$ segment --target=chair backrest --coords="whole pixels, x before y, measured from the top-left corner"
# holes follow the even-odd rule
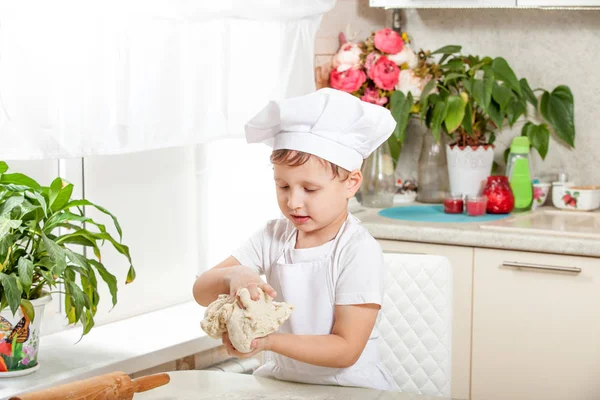
[[[386,268],[385,295],[378,323],[378,327],[382,337],[381,353],[384,363],[393,376],[401,391],[434,396],[451,397],[451,363],[452,299],[453,285],[451,264],[447,258],[439,256],[392,253],[384,253]]]

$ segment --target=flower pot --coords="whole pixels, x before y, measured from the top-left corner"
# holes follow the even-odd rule
[[[480,194],[488,176],[491,174],[494,156],[494,150],[492,145],[484,146],[474,146],[460,147],[456,145],[448,145],[446,150],[449,178],[450,190],[452,194],[470,196],[476,196]]]
[[[35,372],[39,366],[37,360],[39,344],[39,335],[40,327],[45,305],[51,301],[50,293],[31,301],[35,311],[35,316],[33,321],[29,321],[26,315],[24,315],[20,307],[14,316],[8,307],[0,312],[0,350],[0,378],[26,375]]]

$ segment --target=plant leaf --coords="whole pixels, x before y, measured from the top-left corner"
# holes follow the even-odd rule
[[[466,75],[461,73],[457,73],[453,72],[448,74],[444,77],[444,83],[446,83],[454,79],[465,77],[467,77]]]
[[[0,215],[5,216],[9,214],[13,209],[21,205],[24,201],[24,196],[19,194],[20,195],[14,195],[5,200],[0,206]]]
[[[25,194],[28,198],[37,200],[43,211],[44,212],[44,216],[47,216],[47,206],[46,201],[43,196],[39,193],[38,192],[26,191]]]
[[[406,97],[402,91],[394,91],[391,96],[390,105],[391,112],[396,122],[396,126],[394,131],[394,135],[399,141],[401,146],[403,144],[410,114],[410,110],[413,104],[413,98],[410,92]]]
[[[60,177],[56,177],[58,178],[54,179],[50,186],[49,195],[49,203],[48,201],[50,208],[51,208],[61,190],[62,186],[62,180]]]
[[[504,114],[500,111],[500,107],[495,101],[491,101],[489,106],[488,109],[488,114],[493,122],[495,123],[498,129],[501,129],[504,124]]]
[[[129,269],[128,271],[126,280],[126,284],[130,284],[131,283],[134,281],[136,277],[136,273],[132,265]]]
[[[85,295],[79,286],[77,286],[73,280],[69,279],[65,279],[64,283],[68,291],[67,290],[68,295],[71,299],[71,304],[75,311],[74,318],[75,321],[79,320],[82,312],[86,303]]]
[[[117,285],[117,281],[116,277],[106,270],[103,264],[95,260],[88,260],[91,265],[95,267],[103,280],[107,285],[111,294],[113,307],[117,304],[117,292],[118,290]]]
[[[492,97],[500,107],[500,112],[505,113],[506,108],[513,98],[513,94],[511,90],[505,87],[495,84],[494,83],[492,91]]]
[[[466,101],[460,96],[452,95],[447,98],[447,109],[446,114],[444,119],[446,130],[450,133],[454,132],[461,124],[465,115],[465,111]]]
[[[387,142],[390,148],[391,155],[394,161],[396,164],[399,158],[402,146],[400,144],[399,140],[396,136],[392,135],[388,138]]]
[[[10,174],[2,174],[0,177],[0,183],[7,184],[11,184],[20,185],[39,190],[42,187],[35,180],[23,174],[19,173],[14,173]]]
[[[6,162],[2,161],[0,161],[0,174],[1,174],[5,173],[8,169],[8,166]]]
[[[452,54],[461,52],[462,46],[456,45],[447,45],[432,52],[431,55],[440,54]]]
[[[526,100],[532,104],[537,110],[538,102],[537,98],[535,95],[529,85],[527,79],[523,78],[519,81],[521,89],[521,90]]]
[[[34,265],[32,261],[24,257],[20,257],[18,260],[17,270],[18,270],[19,279],[21,282],[25,292],[28,297],[31,288],[34,269]]]
[[[573,96],[570,90],[567,86],[557,86],[552,93],[544,92],[542,99],[540,108],[542,115],[552,127],[557,136],[571,147],[574,147],[575,134],[574,115],[574,103]]]
[[[442,100],[438,100],[434,108],[433,115],[431,123],[431,127],[432,133],[437,144],[440,139],[442,124],[446,116],[447,107],[445,102]]]
[[[15,229],[21,226],[22,221],[20,220],[14,220],[8,219],[4,216],[0,216],[0,239],[2,239],[5,235],[9,233],[11,229]]]
[[[520,101],[513,97],[511,101],[506,109],[506,114],[509,125],[513,126],[516,121],[525,113],[525,108],[524,104]]]
[[[65,270],[67,266],[65,258],[66,258],[66,254],[64,249],[52,240],[47,237],[43,232],[42,235],[42,239],[45,247],[48,253],[50,259],[54,265],[50,272],[60,277]]]
[[[544,160],[548,152],[550,132],[547,125],[545,124],[536,125],[528,121],[523,127],[521,134],[528,137],[532,147],[536,149],[540,155]]]
[[[54,201],[49,207],[53,210],[61,210],[70,200],[74,185],[69,183],[65,187],[61,189]]]
[[[474,79],[471,80],[472,84],[472,94],[475,100],[480,107],[486,112],[487,112],[490,103],[492,98],[492,94],[494,81],[494,75],[492,69],[488,67],[484,69],[484,80]]]
[[[22,292],[18,286],[16,277],[13,273],[9,275],[2,272],[0,272],[0,283],[2,286],[10,308],[13,315],[15,314],[19,307],[21,302],[21,298]]]
[[[27,299],[21,299],[21,303],[20,304],[24,313],[31,322],[33,322],[35,318],[35,310],[31,302]]]
[[[95,204],[90,202],[87,200],[81,199],[83,200],[77,200],[71,201],[60,209],[66,209],[72,207],[86,206],[90,206],[94,207],[101,212],[111,217],[119,235],[119,240],[122,240],[122,231],[117,219],[114,215],[104,208]],[[392,96],[393,98],[393,93]],[[409,109],[410,111],[410,106]]]
[[[492,68],[494,72],[496,79],[504,82],[509,88],[513,90],[521,96],[521,87],[519,82],[514,72],[505,59],[500,57],[498,57],[493,60],[492,64]]]

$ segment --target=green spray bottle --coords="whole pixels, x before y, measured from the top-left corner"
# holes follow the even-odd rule
[[[528,137],[524,136],[514,137],[511,145],[507,165],[506,172],[515,200],[514,212],[519,212],[528,211],[531,207],[533,199],[533,191],[529,158],[530,143]]]

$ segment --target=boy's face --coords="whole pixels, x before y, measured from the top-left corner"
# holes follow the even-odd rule
[[[344,182],[338,177],[334,177],[329,166],[313,156],[305,164],[298,166],[274,165],[274,176],[277,198],[280,209],[286,218],[293,222],[296,228],[300,231],[307,233],[322,229],[346,216],[348,199],[354,196],[362,181],[362,177],[359,171],[353,171]]]

